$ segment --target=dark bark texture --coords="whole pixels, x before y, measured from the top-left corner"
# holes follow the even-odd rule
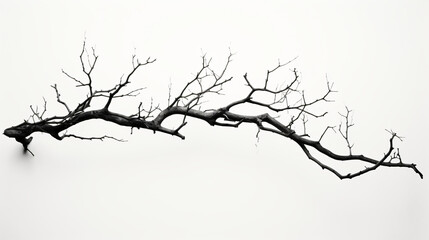
[[[258,134],[262,131],[279,135],[296,143],[310,160],[334,174],[341,179],[350,179],[383,167],[395,167],[411,169],[423,179],[423,175],[413,163],[403,163],[398,149],[394,145],[394,141],[403,139],[392,131],[388,131],[390,135],[386,151],[378,158],[371,158],[361,154],[354,154],[352,150],[353,145],[350,141],[349,131],[352,126],[350,115],[350,110],[346,107],[346,113],[341,115],[343,122],[337,126],[327,126],[319,138],[311,139],[305,129],[308,118],[322,118],[327,112],[318,114],[308,109],[321,102],[331,102],[328,98],[334,91],[331,83],[327,82],[326,90],[318,97],[308,101],[303,90],[299,90],[300,80],[296,69],[291,69],[292,80],[280,86],[272,87],[270,76],[291,62],[280,63],[272,69],[267,71],[260,87],[255,86],[246,73],[242,76],[249,91],[247,95],[220,108],[202,110],[204,96],[212,94],[221,94],[223,87],[233,78],[225,76],[233,54],[229,54],[223,67],[218,71],[212,70],[211,61],[204,54],[201,66],[194,76],[183,88],[177,96],[173,97],[170,89],[167,107],[162,108],[151,103],[148,109],[143,108],[141,102],[138,106],[135,114],[126,115],[111,111],[109,107],[116,98],[136,97],[143,88],[136,89],[129,91],[123,91],[131,81],[133,74],[142,67],[154,63],[155,59],[148,58],[142,62],[132,55],[132,70],[113,87],[109,89],[94,89],[92,75],[98,59],[94,48],[88,50],[84,42],[80,56],[80,61],[85,80],[77,79],[63,70],[66,77],[77,83],[77,87],[86,88],[88,92],[87,97],[73,108],[61,99],[61,95],[56,84],[51,86],[55,92],[57,102],[65,108],[67,114],[45,117],[47,103],[45,99],[42,111],[31,106],[32,115],[22,123],[4,130],[4,135],[14,139],[23,145],[24,151],[33,154],[28,147],[34,137],[30,136],[36,132],[46,133],[58,140],[62,140],[66,138],[75,138],[85,140],[96,140],[111,139],[119,141],[124,141],[108,135],[97,137],[86,137],[67,133],[67,129],[82,122],[94,119],[100,119],[133,129],[146,129],[155,132],[161,132],[185,139],[180,131],[187,123],[187,118],[193,118],[202,120],[213,126],[238,128],[243,124],[255,124],[258,128]],[[368,165],[358,172],[343,173],[314,156],[314,152],[323,155],[331,159],[343,162],[352,161],[358,161]],[[323,145],[322,141],[327,131],[339,132],[344,140],[349,151],[344,155],[336,153]],[[244,104],[258,106],[266,109],[266,113],[257,115],[245,115],[234,112],[234,108]],[[183,120],[174,128],[163,127],[163,121],[174,115],[181,115]],[[105,99],[105,103],[98,109],[90,108],[92,101],[97,98]],[[288,114],[290,121],[282,122],[272,114]],[[301,134],[294,131],[295,124],[302,124],[304,130]],[[260,93],[270,96],[270,101],[258,99]]]

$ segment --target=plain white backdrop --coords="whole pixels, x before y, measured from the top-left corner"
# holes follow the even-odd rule
[[[130,71],[132,53],[144,59],[149,56],[157,58],[157,62],[138,72],[133,80],[133,87],[147,87],[138,98],[118,102],[113,106],[117,112],[133,112],[142,99],[147,105],[150,98],[165,107],[170,81],[176,93],[199,67],[201,54],[206,53],[213,58],[214,66],[221,66],[230,48],[235,54],[228,76],[234,76],[234,81],[226,89],[227,96],[216,97],[208,103],[216,106],[241,96],[244,82],[241,76],[246,72],[256,82],[280,60],[285,61],[298,57],[289,67],[298,69],[309,97],[325,91],[326,75],[339,92],[334,95],[335,103],[314,108],[316,112],[327,110],[331,112],[325,120],[309,119],[310,135],[317,137],[327,124],[338,124],[345,105],[352,109],[355,125],[351,132],[356,151],[376,157],[387,151],[389,134],[384,129],[392,129],[406,138],[398,143],[404,161],[416,163],[424,175],[429,173],[428,154],[426,150],[428,128],[429,22],[427,1],[189,1],[0,1],[1,130],[20,123],[30,115],[29,105],[42,105],[44,96],[48,101],[48,115],[62,113],[63,109],[55,101],[55,94],[50,85],[57,83],[64,100],[75,106],[85,95],[84,90],[74,88],[74,83],[61,74],[61,69],[81,77],[79,57],[85,35],[88,46],[94,46],[100,58],[94,73],[96,86],[103,87],[117,83],[121,75]],[[286,139],[262,133],[258,142],[255,126],[234,129],[213,128],[203,122],[192,121],[183,130],[185,141],[170,136],[143,131],[134,132],[102,121],[91,121],[69,130],[74,133],[88,136],[109,134],[129,140],[125,144],[111,141],[87,142],[70,139],[59,142],[44,134],[36,134],[30,147],[36,156],[22,155],[22,146],[4,136],[0,138],[0,239],[429,239],[429,183],[408,169],[381,169],[350,181],[342,181],[309,161],[296,145]],[[331,134],[327,143],[338,152],[346,152],[345,144],[336,134]],[[287,81],[292,77],[288,67],[276,76]]]

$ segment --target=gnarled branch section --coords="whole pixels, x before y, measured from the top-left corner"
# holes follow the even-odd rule
[[[32,115],[22,123],[4,130],[4,134],[9,137],[14,138],[23,145],[25,151],[32,152],[27,148],[33,138],[31,135],[36,132],[46,133],[58,140],[72,137],[83,140],[98,140],[111,139],[119,141],[124,141],[111,136],[91,137],[85,137],[73,134],[67,134],[67,129],[82,122],[94,119],[100,119],[133,129],[146,129],[155,132],[161,132],[185,139],[180,130],[187,125],[186,118],[193,118],[202,120],[213,126],[228,127],[238,127],[245,123],[257,125],[258,130],[273,133],[291,140],[301,148],[307,157],[322,168],[331,172],[341,179],[353,178],[383,167],[392,167],[409,168],[413,170],[423,179],[423,175],[414,164],[403,163],[399,151],[394,145],[395,139],[402,140],[396,133],[389,131],[390,135],[388,150],[379,158],[372,158],[359,154],[353,154],[349,136],[349,128],[353,125],[349,117],[350,110],[348,108],[346,114],[340,114],[345,118],[345,123],[338,126],[328,126],[317,140],[310,139],[305,127],[309,117],[318,118],[325,116],[328,112],[316,113],[310,109],[315,105],[322,102],[331,102],[328,98],[334,91],[331,83],[327,82],[326,91],[318,97],[313,99],[308,99],[299,87],[300,83],[299,76],[295,68],[291,70],[293,78],[289,83],[275,87],[271,77],[277,71],[289,63],[280,63],[272,69],[267,71],[262,87],[258,87],[250,78],[246,72],[243,77],[248,89],[247,95],[222,107],[215,109],[201,110],[202,99],[211,94],[220,94],[225,84],[233,79],[225,76],[233,54],[228,55],[226,62],[218,72],[211,67],[211,60],[203,56],[201,66],[194,76],[181,90],[177,96],[172,96],[170,87],[169,100],[166,107],[154,106],[152,101],[149,109],[144,109],[140,103],[135,114],[125,115],[111,111],[109,107],[115,98],[136,97],[143,88],[138,88],[124,93],[124,89],[129,85],[135,72],[140,68],[155,62],[155,59],[148,58],[141,63],[133,54],[132,59],[132,70],[111,89],[94,89],[92,76],[98,57],[92,47],[92,55],[88,54],[84,43],[80,58],[81,68],[87,80],[77,79],[63,70],[65,76],[78,83],[77,87],[87,88],[87,97],[73,108],[62,99],[56,84],[51,87],[55,90],[57,102],[63,106],[68,112],[64,115],[45,117],[47,103],[44,99],[43,111],[31,106]],[[315,156],[312,151],[316,152],[334,160],[342,162],[358,161],[371,166],[356,172],[343,174],[333,167],[325,163]],[[330,129],[334,131],[337,129],[346,143],[349,153],[345,155],[338,154],[328,149],[321,143],[326,133]],[[241,105],[255,105],[266,109],[267,113],[256,115],[246,115],[235,112],[234,108]],[[170,128],[163,126],[163,121],[174,115],[179,115],[183,117],[183,121],[175,128]],[[94,98],[106,98],[104,105],[98,109],[88,109]],[[279,113],[288,114],[290,121],[282,122],[269,113]],[[304,133],[300,134],[294,131],[294,127],[300,118],[304,126]],[[261,93],[265,94],[264,98],[259,97]],[[86,52],[87,59],[83,59]]]

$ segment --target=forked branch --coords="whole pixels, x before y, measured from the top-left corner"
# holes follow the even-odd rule
[[[141,63],[135,55],[132,56],[132,70],[120,78],[118,84],[109,89],[94,89],[92,74],[98,59],[94,47],[89,53],[84,42],[79,59],[86,80],[77,79],[63,70],[66,77],[77,83],[77,87],[84,87],[88,91],[86,97],[74,108],[63,100],[56,84],[50,86],[55,90],[56,101],[66,109],[66,114],[45,117],[47,110],[47,100],[41,108],[30,106],[32,113],[29,119],[20,124],[3,130],[5,135],[14,139],[23,145],[24,151],[32,153],[28,148],[35,132],[47,133],[56,139],[74,138],[84,140],[98,140],[111,139],[119,141],[123,140],[107,135],[100,137],[85,137],[74,134],[69,134],[65,131],[73,126],[85,121],[100,119],[133,129],[145,129],[155,132],[161,132],[184,139],[186,138],[180,131],[187,125],[186,118],[194,118],[204,121],[213,126],[237,128],[243,124],[253,124],[257,126],[259,132],[269,132],[283,137],[293,141],[301,148],[306,156],[322,168],[331,172],[341,179],[356,177],[383,167],[410,168],[423,179],[423,175],[414,164],[409,164],[402,161],[399,149],[395,147],[395,140],[402,140],[395,132],[389,131],[390,135],[387,151],[378,158],[373,158],[360,154],[352,154],[353,145],[350,141],[350,129],[353,125],[350,115],[350,110],[346,107],[346,113],[341,115],[346,122],[339,125],[338,131],[346,144],[349,154],[343,155],[327,148],[321,143],[329,130],[335,131],[336,126],[327,126],[317,140],[310,139],[306,126],[310,117],[316,119],[327,115],[326,111],[318,112],[314,110],[314,106],[324,102],[330,102],[330,96],[334,92],[332,83],[327,82],[325,91],[318,97],[308,98],[300,87],[300,78],[296,69],[291,69],[292,79],[282,85],[276,84],[271,78],[291,62],[283,63],[279,62],[273,69],[267,71],[261,87],[246,73],[243,78],[248,90],[246,95],[217,109],[203,109],[203,103],[202,99],[209,95],[221,95],[224,87],[233,77],[225,77],[233,55],[229,54],[221,69],[215,70],[211,64],[212,60],[204,55],[199,69],[174,98],[172,94],[171,84],[169,90],[168,104],[163,108],[151,100],[150,104],[139,103],[134,114],[127,115],[110,111],[109,107],[114,99],[128,97],[136,97],[143,88],[136,88],[128,91],[124,90],[131,82],[136,71],[155,62],[155,59],[148,58]],[[359,171],[344,174],[315,156],[314,152],[340,162],[357,161],[366,165]],[[264,114],[246,115],[237,113],[233,110],[240,105],[255,105],[267,110]],[[184,118],[175,128],[163,127],[163,121],[174,115],[179,115]],[[100,108],[87,110],[94,98],[106,99]],[[290,121],[282,122],[272,116],[273,113],[282,114]],[[304,132],[298,133],[294,130],[301,118]],[[259,93],[263,93],[265,97],[261,98]]]

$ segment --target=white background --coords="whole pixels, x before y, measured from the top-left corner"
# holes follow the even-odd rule
[[[244,82],[241,76],[246,72],[256,82],[280,60],[287,61],[297,56],[297,60],[276,75],[288,82],[292,76],[289,69],[297,67],[309,96],[316,96],[324,91],[326,74],[339,92],[332,96],[337,102],[312,109],[317,112],[332,111],[325,120],[310,119],[310,136],[318,137],[326,124],[338,124],[345,105],[352,109],[355,125],[351,130],[356,152],[379,158],[387,150],[389,134],[384,129],[392,129],[405,137],[404,142],[398,142],[404,162],[415,162],[424,174],[429,174],[427,145],[429,53],[429,5],[426,1],[302,1],[10,1],[0,1],[1,129],[18,124],[30,115],[29,104],[42,106],[44,96],[48,101],[48,115],[63,113],[64,109],[55,102],[55,94],[50,85],[57,83],[64,99],[74,107],[85,95],[84,90],[74,88],[75,84],[61,74],[61,68],[81,78],[79,56],[85,36],[88,46],[94,46],[100,57],[94,73],[95,86],[110,86],[131,69],[131,56],[135,53],[142,59],[151,56],[158,59],[156,63],[138,71],[133,80],[133,87],[147,87],[138,98],[120,101],[112,107],[119,112],[134,112],[142,99],[147,106],[150,97],[165,107],[170,81],[176,93],[199,67],[201,53],[213,57],[213,65],[218,67],[224,62],[230,48],[235,54],[227,76],[234,76],[234,82],[226,90],[229,95],[217,97],[208,103],[216,106],[241,96]],[[131,136],[129,130],[101,121],[91,121],[69,129],[74,133],[88,136],[109,134],[129,140],[125,144],[112,141],[88,142],[70,139],[59,142],[46,135],[36,133],[30,147],[36,156],[23,155],[20,145],[4,136],[0,138],[0,239],[429,239],[429,183],[409,169],[381,169],[355,179],[342,181],[309,161],[296,145],[286,139],[262,133],[258,143],[255,126],[244,126],[237,129],[214,128],[202,122],[192,121],[183,130],[186,140],[147,131],[136,131]],[[346,153],[345,143],[332,132],[326,142],[339,153]],[[350,168],[340,165],[340,169],[347,172]]]

